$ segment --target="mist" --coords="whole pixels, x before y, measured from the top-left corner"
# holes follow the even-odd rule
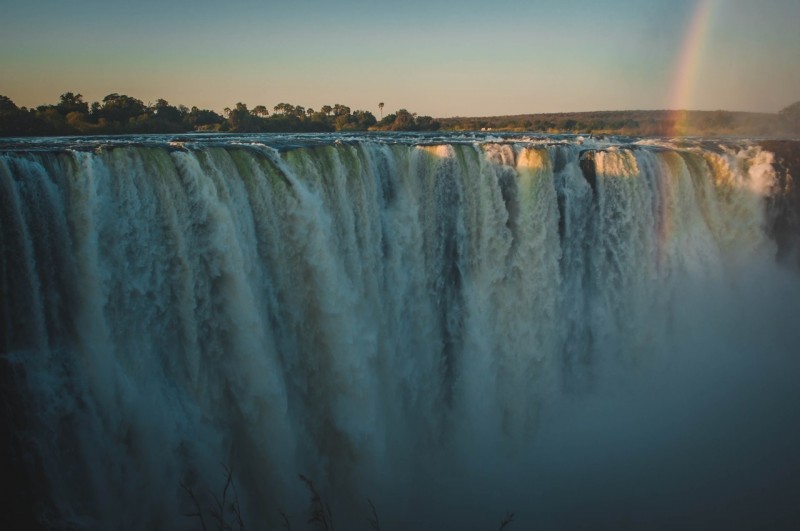
[[[628,143],[612,139],[427,141],[411,137],[386,142],[355,138],[343,144],[320,136],[315,143],[281,150],[250,137],[248,143],[117,144],[88,151],[40,149],[0,157],[3,259],[5,355],[23,377],[15,382],[29,422],[22,435],[43,482],[40,520],[55,527],[192,529],[198,524],[192,513],[211,515],[229,470],[247,527],[281,527],[283,514],[300,530],[308,522],[311,493],[297,474],[311,478],[339,529],[368,529],[372,501],[384,529],[493,529],[513,511],[512,529],[779,527],[798,520],[800,410],[797,390],[800,288],[796,269],[776,261],[777,247],[767,232],[766,200],[776,179],[771,156],[754,144]]]

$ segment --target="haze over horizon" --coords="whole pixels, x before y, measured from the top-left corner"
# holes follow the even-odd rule
[[[92,0],[65,3],[49,0],[5,1],[0,29],[0,92],[22,107],[56,102],[61,92],[80,92],[89,103],[116,91],[150,102],[162,97],[171,103],[220,110],[241,101],[251,106],[287,102],[315,108],[337,103],[378,113],[378,102],[385,102],[387,113],[401,108],[438,117],[636,109],[688,109],[775,112],[800,98],[800,35],[795,28],[800,19],[800,4],[795,0],[772,0],[758,3],[742,0],[627,0],[550,2],[510,0],[497,4],[466,0],[456,7],[442,0],[409,0],[404,3],[346,0],[335,3],[307,0],[285,3],[242,0],[229,5],[206,0],[113,4]]]

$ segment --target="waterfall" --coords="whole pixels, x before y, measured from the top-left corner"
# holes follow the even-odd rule
[[[573,526],[582,516],[614,526],[703,520],[715,509],[781,484],[799,489],[797,359],[800,277],[777,260],[767,206],[778,190],[773,155],[756,144],[637,142],[577,138],[386,139],[375,137],[276,142],[257,136],[234,140],[170,142],[151,136],[144,142],[42,146],[22,143],[0,151],[0,263],[2,339],[0,353],[13,375],[7,380],[27,418],[18,435],[31,468],[42,472],[39,520],[60,529],[197,529],[192,492],[208,519],[229,467],[244,521],[253,529],[281,526],[281,512],[300,530],[307,521],[309,493],[297,474],[313,479],[341,528],[366,528],[367,498],[373,500],[386,528],[489,529],[514,509],[523,528]]]

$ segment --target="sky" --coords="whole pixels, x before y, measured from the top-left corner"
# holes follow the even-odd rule
[[[339,103],[378,114],[378,102],[385,102],[385,113],[402,108],[433,117],[502,115],[547,112],[674,108],[775,112],[800,98],[800,0],[410,0],[396,1],[368,0],[187,0],[120,2],[92,0],[0,0],[0,92],[22,107],[56,102],[63,92],[83,93],[86,102],[98,101],[110,93],[126,94],[151,103],[162,97],[172,103],[221,111],[240,102],[271,107],[282,102],[314,108]]]

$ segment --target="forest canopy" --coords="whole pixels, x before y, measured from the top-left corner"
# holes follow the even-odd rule
[[[0,136],[31,136],[203,132],[321,132],[383,130],[400,131],[425,131],[439,129],[439,123],[428,116],[420,116],[403,109],[378,121],[371,112],[362,110],[351,111],[350,107],[340,104],[322,106],[319,111],[287,103],[279,103],[270,110],[263,104],[251,108],[240,102],[231,108],[226,108],[222,115],[211,110],[181,105],[175,106],[162,98],[151,104],[130,96],[113,93],[90,105],[80,93],[66,92],[61,95],[58,103],[31,108],[18,107],[9,97],[0,95]]]
[[[783,109],[778,114],[728,111],[641,110],[552,113],[486,117],[460,117],[440,119],[442,129],[473,131],[477,130],[518,131],[547,133],[602,134],[641,136],[705,136],[744,135],[773,137],[800,134],[800,101]]]
[[[240,101],[220,114],[212,110],[170,104],[165,98],[146,104],[141,100],[124,94],[113,93],[104,97],[101,102],[88,103],[80,93],[64,92],[57,103],[33,108],[18,107],[10,98],[0,95],[0,136],[32,136],[157,133],[212,132],[258,133],[263,132],[405,131],[433,131],[437,130],[472,131],[486,130],[543,133],[610,134],[638,136],[658,136],[691,135],[698,136],[747,135],[770,137],[800,135],[800,101],[787,106],[776,114],[722,111],[680,111],[658,110],[609,111],[533,114],[486,117],[460,117],[435,119],[402,109],[378,119],[368,110],[353,110],[344,104],[324,105],[318,110],[283,102],[273,106],[259,105],[250,108]],[[383,115],[383,102],[377,105]]]

